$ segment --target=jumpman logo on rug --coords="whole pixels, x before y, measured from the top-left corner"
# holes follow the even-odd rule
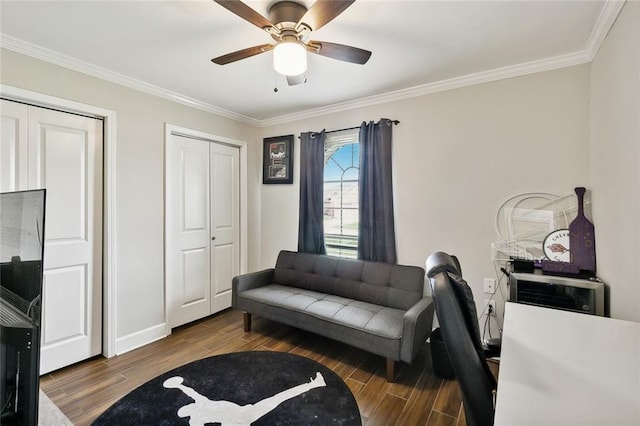
[[[253,404],[241,405],[225,400],[219,400],[213,401],[200,394],[193,389],[182,384],[184,380],[180,375],[169,378],[162,384],[166,388],[178,388],[195,402],[181,407],[176,413],[181,418],[190,417],[189,422],[190,426],[203,426],[208,423],[219,423],[223,426],[236,425],[248,425],[270,412],[283,402],[300,395],[312,389],[327,386],[321,373],[317,372],[315,377],[308,382],[293,387],[266,398]]]

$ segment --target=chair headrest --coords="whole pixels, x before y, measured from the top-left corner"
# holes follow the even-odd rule
[[[461,275],[459,263],[455,257],[443,252],[435,252],[428,257],[426,261],[427,278],[432,278],[439,273],[444,272],[449,272],[457,275]]]

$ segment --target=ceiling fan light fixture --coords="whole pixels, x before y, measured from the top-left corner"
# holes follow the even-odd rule
[[[274,51],[274,70],[280,74],[287,76],[296,76],[304,73],[307,68],[307,57],[305,47],[299,41],[282,41],[275,46]]]

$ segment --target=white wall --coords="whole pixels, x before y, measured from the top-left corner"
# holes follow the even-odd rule
[[[459,255],[465,276],[473,289],[478,305],[483,303],[483,277],[495,277],[489,246],[497,237],[494,230],[495,216],[500,205],[512,195],[528,192],[572,193],[575,186],[589,186],[589,65],[583,65],[413,98],[264,128],[261,137],[296,134],[296,166],[293,185],[265,185],[261,190],[262,267],[272,266],[280,249],[297,249],[299,171],[299,132],[338,129],[385,117],[399,120],[400,124],[394,128],[394,174],[396,219],[399,263],[422,266],[430,253],[440,250]]]
[[[256,140],[255,129],[250,126],[172,102],[10,51],[2,50],[0,80],[3,84],[111,110],[116,112],[116,261],[116,313],[116,351],[120,352],[163,335],[165,330],[163,241],[164,225],[164,124],[168,123],[250,143]],[[258,187],[256,183],[259,169],[253,156],[261,148],[249,149],[250,172],[248,178],[251,183],[248,196],[250,206],[255,203]],[[249,242],[257,239],[255,217],[249,220]]]
[[[611,317],[640,321],[640,67],[640,2],[627,2],[592,63],[591,92],[591,168],[593,192],[593,209],[596,237],[598,273],[610,287]]]

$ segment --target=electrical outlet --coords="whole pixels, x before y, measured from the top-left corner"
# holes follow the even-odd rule
[[[492,278],[484,278],[484,291],[485,293],[494,294],[496,289],[495,284],[496,286],[496,280]]]
[[[485,299],[484,304],[484,312],[489,316],[496,316],[496,301],[492,299]]]

